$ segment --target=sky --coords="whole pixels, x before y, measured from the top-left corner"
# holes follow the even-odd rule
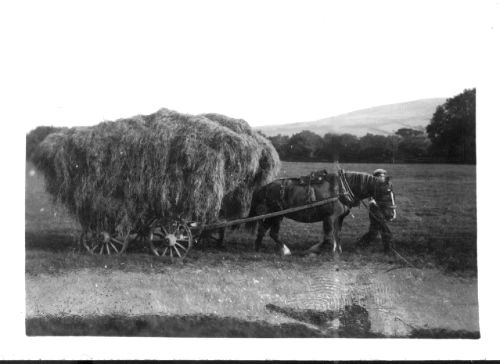
[[[191,114],[214,112],[245,119],[253,126],[316,120],[363,108],[432,97],[451,97],[478,84],[478,70],[485,57],[481,57],[495,31],[499,6],[495,1],[198,1],[48,1],[2,2],[0,15],[4,52],[2,78],[8,85],[2,97],[12,112],[11,118],[29,130],[39,125],[92,125],[101,121],[154,112],[163,107]]]

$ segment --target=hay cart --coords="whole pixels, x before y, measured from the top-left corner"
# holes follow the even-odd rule
[[[125,235],[113,234],[104,231],[100,232],[95,232],[85,231],[81,234],[80,243],[86,250],[92,254],[108,255],[125,253],[131,241],[138,241],[147,242],[152,253],[157,256],[170,257],[171,259],[178,258],[184,258],[203,232],[210,231],[231,226],[243,224],[249,222],[267,219],[321,206],[338,200],[338,196],[266,214],[245,218],[204,225],[199,224],[195,222],[188,222],[180,220],[176,220],[156,218],[151,219],[143,224],[139,224],[138,228]]]

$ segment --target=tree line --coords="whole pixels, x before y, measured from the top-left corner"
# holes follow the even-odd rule
[[[475,111],[475,89],[466,90],[462,93],[447,100],[444,104],[437,107],[429,123],[425,129],[401,128],[391,135],[377,135],[369,133],[361,137],[350,134],[338,134],[328,133],[322,136],[308,130],[290,136],[282,135],[268,137],[283,161],[319,161],[330,162],[337,160],[347,163],[454,163],[476,164]]]

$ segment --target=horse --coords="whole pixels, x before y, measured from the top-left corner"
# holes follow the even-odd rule
[[[329,173],[322,171],[313,172],[312,176],[297,178],[284,178],[276,180],[262,187],[254,193],[248,218],[282,210],[334,197],[339,199],[321,206],[303,210],[285,215],[247,223],[244,227],[249,231],[254,232],[258,224],[257,236],[254,245],[256,251],[260,250],[263,238],[269,229],[271,237],[280,249],[282,255],[291,255],[290,250],[279,237],[280,226],[284,217],[297,221],[307,223],[323,222],[323,241],[310,248],[308,253],[319,254],[324,246],[334,245],[331,253],[342,252],[339,236],[344,218],[349,214],[352,207],[358,206],[361,201],[371,197],[381,211],[380,215],[387,221],[392,221],[396,216],[395,198],[390,177],[376,177],[367,173],[338,170],[338,173]]]

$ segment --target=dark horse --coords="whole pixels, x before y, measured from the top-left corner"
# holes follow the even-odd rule
[[[343,219],[349,214],[351,207],[359,205],[360,201],[367,198],[373,198],[385,220],[392,221],[396,216],[394,195],[389,177],[376,177],[368,173],[356,172],[344,172],[340,169],[339,173],[331,174],[324,171],[313,172],[311,176],[299,178],[285,178],[274,181],[258,190],[253,197],[249,217],[278,211],[334,197],[340,197],[336,201],[320,206],[284,215],[246,224],[247,229],[253,231],[258,223],[258,233],[255,243],[256,252],[260,249],[262,241],[267,231],[271,228],[270,235],[279,247],[283,255],[290,255],[290,251],[283,241],[279,239],[280,226],[284,216],[297,221],[307,223],[323,222],[324,240],[308,250],[315,254],[319,253],[324,245],[333,244],[332,252],[341,251],[339,234],[341,230]]]

